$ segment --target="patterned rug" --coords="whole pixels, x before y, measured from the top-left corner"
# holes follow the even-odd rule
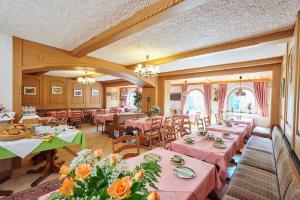
[[[55,179],[50,181],[36,186],[19,192],[15,193],[10,196],[0,199],[2,200],[36,200],[40,197],[57,189],[58,189],[61,183],[59,179]]]

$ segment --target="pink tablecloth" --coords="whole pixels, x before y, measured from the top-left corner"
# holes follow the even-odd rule
[[[208,127],[207,126],[207,130],[211,131],[215,131],[224,133],[225,132],[229,132],[240,137],[240,141],[241,145],[243,145],[244,137],[248,135],[248,131],[247,126],[243,124],[237,125],[232,125],[232,127],[229,127],[224,125],[214,124],[213,124]]]
[[[213,165],[184,155],[180,155],[185,161],[185,166],[192,168],[195,172],[197,176],[192,179],[182,179],[178,177],[173,173],[173,169],[175,166],[171,164],[170,159],[177,153],[160,148],[156,148],[141,155],[128,160],[128,163],[131,169],[140,163],[144,161],[144,155],[151,152],[158,154],[163,158],[159,162],[162,169],[161,177],[158,178],[158,182],[156,186],[158,187],[160,194],[162,200],[205,200],[208,194],[214,189],[219,189],[221,186],[221,182],[217,173],[216,169]],[[150,190],[155,190],[151,188]]]
[[[151,127],[151,120],[147,120],[144,118],[140,118],[142,119],[132,120],[133,119],[126,120],[125,125],[125,127],[132,127],[140,129],[142,132],[143,134],[145,131],[149,131]]]
[[[189,135],[195,139],[195,144],[185,144],[184,139],[180,139],[173,141],[170,145],[171,150],[175,152],[189,156],[213,164],[219,168],[219,175],[222,180],[225,180],[227,177],[227,170],[230,160],[241,147],[240,142],[239,136],[235,135],[232,135],[233,139],[224,139],[224,143],[227,147],[224,149],[220,149],[213,146],[214,141],[210,140],[206,140],[202,137],[195,135]],[[218,137],[222,137],[222,133],[209,131]]]
[[[254,124],[254,120],[251,118],[229,118],[228,121],[229,119],[232,123],[243,124],[247,125],[248,133],[248,135],[251,135],[253,128]]]
[[[95,114],[94,117],[94,123],[97,124],[97,121],[100,121],[105,123],[107,121],[112,121],[113,119],[113,113],[110,113],[106,114]]]

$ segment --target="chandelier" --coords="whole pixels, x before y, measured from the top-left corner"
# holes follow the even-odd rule
[[[157,76],[159,72],[159,67],[157,66],[150,65],[144,64],[146,65],[138,64],[135,69],[135,74],[139,77],[145,79],[149,79],[153,78]],[[148,62],[149,58],[149,55],[146,55],[146,59]]]
[[[240,88],[238,89],[237,90],[235,93],[236,96],[245,96],[246,95],[245,90],[244,92],[241,86],[242,78],[242,76],[238,77],[240,78]]]
[[[77,82],[81,84],[86,85],[94,84],[96,82],[95,78],[93,78],[87,77],[87,71],[85,77],[81,77],[77,78]]]

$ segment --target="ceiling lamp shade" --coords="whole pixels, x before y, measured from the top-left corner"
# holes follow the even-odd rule
[[[235,93],[236,96],[245,96],[246,94],[245,90],[244,92],[241,86],[242,78],[242,76],[240,76],[240,89],[239,87]]]
[[[150,65],[144,64],[146,65],[140,64],[138,64],[135,69],[135,74],[139,77],[145,79],[149,79],[153,78],[157,76],[159,72],[159,67],[157,66]],[[148,62],[149,58],[149,55],[146,55],[146,59]]]
[[[77,82],[84,85],[90,85],[95,83],[96,82],[95,78],[93,78],[87,77],[87,73],[86,71],[86,76],[85,77],[81,77],[77,78]]]

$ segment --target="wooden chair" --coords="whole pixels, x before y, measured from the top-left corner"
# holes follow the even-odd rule
[[[195,119],[198,132],[199,131],[206,129],[205,128],[203,120],[201,117],[196,115]]]
[[[70,124],[70,125],[74,126],[79,127],[81,128],[82,120],[82,111],[80,110],[72,110],[71,112],[71,116],[69,120]]]
[[[147,137],[148,134],[149,136],[149,145],[152,150],[153,145],[156,145],[153,142],[154,139],[157,139],[158,141],[158,145],[156,146],[160,146],[161,144],[161,130],[163,117],[161,116],[157,116],[159,117],[155,117],[151,119],[151,126],[150,131],[145,133],[146,137]]]
[[[126,159],[132,157],[134,157],[140,154],[140,146],[139,135],[137,134],[133,136],[129,135],[121,136],[121,137],[117,139],[112,141],[112,149],[113,153],[120,153],[126,150],[126,151],[129,149],[136,149],[136,154],[135,152],[133,153],[131,152],[123,154],[123,158]],[[119,146],[120,143],[122,143],[124,144],[120,147],[117,147],[117,145]],[[136,141],[133,143],[127,143],[130,141]]]
[[[203,117],[203,119],[205,127],[206,128],[211,125],[211,122],[209,117]]]
[[[67,124],[68,120],[68,112],[66,111],[57,111],[56,113],[56,117],[54,117],[58,120],[56,122],[57,124],[58,125],[62,125]]]
[[[171,117],[166,117],[164,122],[164,126],[161,132],[162,136],[163,145],[165,149],[169,149],[169,146],[170,142],[175,141],[177,138],[174,127],[173,121]]]
[[[180,132],[180,117],[178,116],[173,116],[172,118],[172,122],[173,130],[177,137],[179,136]]]
[[[180,129],[179,134],[180,132],[180,137],[182,137],[186,135],[188,135],[192,133],[191,130],[191,123],[189,118],[182,118],[180,121]]]
[[[104,129],[105,122],[100,120],[95,120],[93,119],[94,124],[97,126],[97,130],[96,128],[97,132],[99,129],[100,124],[101,126],[101,133],[103,133]],[[105,109],[97,108],[96,113],[98,115],[106,114],[105,113]]]

